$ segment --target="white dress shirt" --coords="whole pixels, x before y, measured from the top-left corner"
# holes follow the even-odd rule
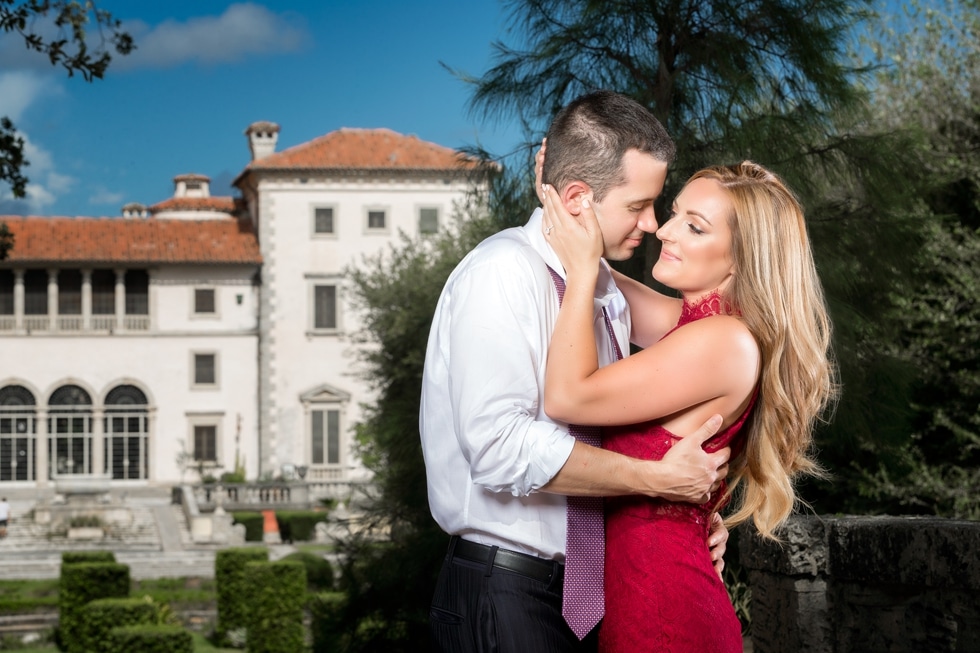
[[[560,261],[541,233],[542,210],[537,209],[525,226],[505,230],[485,240],[462,260],[446,282],[435,312],[427,346],[421,397],[420,429],[431,513],[443,530],[468,540],[563,561],[566,532],[566,497],[538,491],[553,478],[570,456],[574,441],[564,424],[551,421],[543,411],[544,378],[548,348],[560,305],[547,265],[564,277]],[[615,286],[607,264],[603,260],[596,291],[595,329],[601,365],[617,360],[601,311],[606,307],[621,350],[628,353],[630,320],[626,300]]]

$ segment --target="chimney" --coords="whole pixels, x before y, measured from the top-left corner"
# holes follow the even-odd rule
[[[149,213],[145,205],[137,202],[130,202],[122,207],[122,216],[125,218],[145,218],[149,216]]]
[[[196,174],[185,174],[174,177],[175,188],[174,197],[179,198],[185,197],[190,198],[205,198],[210,197],[209,188],[210,178],[204,175]]]
[[[251,124],[245,132],[249,139],[249,145],[253,161],[264,158],[275,152],[276,145],[280,128],[276,123],[264,121],[260,121]]]

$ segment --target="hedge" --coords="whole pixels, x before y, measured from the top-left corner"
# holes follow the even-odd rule
[[[309,591],[314,593],[330,591],[334,588],[335,578],[332,564],[320,554],[307,551],[295,551],[280,559],[284,561],[294,561],[302,563],[305,567],[308,586]]]
[[[249,511],[232,511],[233,523],[239,523],[245,525],[245,540],[248,542],[262,542],[264,534],[264,518],[261,512]]]
[[[312,644],[312,653],[332,653],[345,650],[346,638],[344,632],[344,615],[347,605],[347,595],[341,592],[324,592],[313,595],[310,604]]]
[[[276,516],[281,540],[285,542],[304,541],[314,540],[316,523],[326,521],[328,514],[322,511],[277,511]]]
[[[109,631],[107,643],[105,649],[106,653],[194,653],[193,639],[189,631],[180,626],[172,625],[139,625],[118,627]]]
[[[216,551],[215,559],[215,575],[217,606],[217,622],[215,631],[216,639],[219,643],[227,643],[227,632],[245,627],[247,607],[251,599],[245,580],[245,564],[252,562],[268,562],[268,550],[264,547],[232,547]]]
[[[159,623],[160,610],[156,604],[145,598],[110,598],[94,600],[85,605],[81,612],[81,647],[88,653],[107,653],[108,632],[117,627],[135,625],[154,625]]]
[[[304,650],[304,634],[303,621],[307,582],[305,568],[301,563],[292,561],[250,562],[245,565],[245,576],[249,597],[246,625],[246,648],[249,653],[294,653]]]
[[[112,551],[66,551],[62,552],[62,564],[93,563],[103,562],[114,563],[116,560]]]
[[[82,610],[90,601],[106,598],[124,598],[128,596],[130,585],[129,566],[122,564],[101,562],[103,563],[81,563],[63,564],[61,568],[59,588],[59,614],[58,639],[61,649],[70,653],[86,653],[81,641],[83,620]]]

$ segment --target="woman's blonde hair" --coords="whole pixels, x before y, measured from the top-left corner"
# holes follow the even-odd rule
[[[816,422],[838,397],[837,371],[830,352],[831,324],[811,250],[802,207],[796,197],[778,176],[757,164],[747,161],[740,164],[705,168],[691,177],[716,180],[728,193],[734,207],[729,219],[732,235],[732,255],[735,262],[735,274],[723,296],[739,314],[760,345],[762,365],[755,408],[746,425],[747,435],[746,447],[733,458],[730,492],[738,488],[735,512],[725,520],[731,526],[752,518],[760,535],[777,540],[774,530],[790,516],[798,501],[793,482],[802,475],[821,476],[823,471],[812,455],[812,432]]]

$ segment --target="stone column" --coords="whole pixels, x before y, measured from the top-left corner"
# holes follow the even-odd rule
[[[829,558],[826,523],[822,520],[794,517],[787,522],[781,533],[785,545],[763,540],[747,527],[740,527],[738,537],[741,564],[747,571],[752,594],[751,610],[753,650],[757,653],[784,653],[790,651],[806,651],[810,653],[833,653],[835,632],[831,607],[828,602]]]
[[[14,301],[15,329],[19,331],[23,330],[24,326],[25,296],[24,279],[25,269],[14,269],[14,276],[15,280],[14,285]]]
[[[35,458],[36,484],[38,488],[47,488],[49,479],[48,432],[48,416],[46,408],[38,408],[36,414],[36,451]]]
[[[124,330],[125,306],[125,270],[121,269],[115,269],[115,314],[116,330]]]
[[[82,278],[81,297],[83,324],[83,331],[91,331],[92,304],[92,287],[91,283],[92,277],[92,269],[81,269]]]
[[[149,405],[147,411],[148,426],[147,431],[146,446],[144,447],[143,456],[147,459],[146,463],[147,475],[146,481],[152,481],[156,478],[154,461],[150,458],[151,452],[155,447],[155,429],[157,408]],[[183,474],[182,470],[178,470],[181,476],[181,480],[183,483]]]
[[[93,426],[91,435],[92,439],[92,448],[91,452],[92,460],[92,476],[101,477],[105,476],[105,449],[104,410],[100,407],[95,407],[92,412]]]
[[[50,331],[56,331],[58,326],[57,322],[58,318],[58,269],[48,269],[48,322]]]

